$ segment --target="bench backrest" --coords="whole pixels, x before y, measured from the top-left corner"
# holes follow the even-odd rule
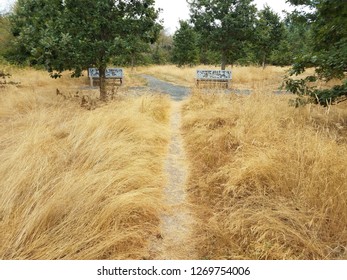
[[[232,78],[232,72],[229,70],[197,70],[196,76],[197,80],[231,80]]]
[[[105,77],[108,78],[123,78],[123,69],[121,68],[107,68],[105,71]],[[89,68],[88,71],[88,76],[91,78],[99,78],[99,70],[96,68]]]

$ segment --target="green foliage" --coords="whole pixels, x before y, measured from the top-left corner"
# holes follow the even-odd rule
[[[347,80],[345,80],[343,84],[334,86],[332,89],[318,90],[315,91],[315,95],[317,99],[317,103],[321,104],[322,105],[327,105],[337,101],[342,97],[343,97],[347,98]]]
[[[254,34],[255,17],[256,13],[256,7],[252,4],[253,0],[227,0],[223,1],[209,0],[197,0],[193,1],[187,1],[190,5],[191,20],[194,25],[196,31],[200,34],[203,39],[201,48],[220,52],[222,68],[224,70],[227,63],[233,64],[238,59],[244,56],[244,45],[253,40]]]
[[[121,53],[129,57],[134,64],[137,54],[149,48],[147,44],[154,43],[158,36],[161,28],[160,24],[156,22],[159,11],[154,8],[154,0],[33,0],[18,0],[11,20],[12,26],[12,32],[15,38],[14,42],[14,50],[10,57],[18,63],[27,60],[32,65],[44,65],[53,77],[59,77],[63,70],[73,70],[73,76],[80,76],[83,69],[93,66],[99,69],[102,81],[105,68],[112,58]],[[106,92],[100,82],[101,97],[104,98]]]
[[[151,51],[151,62],[155,64],[166,64],[172,61],[172,57],[173,41],[173,37],[170,35],[166,34],[165,30],[162,30],[159,35],[159,37],[155,44],[152,44]]]
[[[13,47],[7,52],[6,56],[10,61],[22,64],[27,62],[29,65],[46,64],[45,56],[51,55],[51,51],[48,49],[60,41],[60,25],[59,21],[61,17],[62,9],[60,1],[54,0],[48,5],[48,0],[39,0],[35,1],[25,0],[18,0],[14,8],[14,14],[10,15],[11,28],[11,32],[14,38],[11,42]]]
[[[317,18],[313,25],[313,44],[314,56],[316,57],[317,73],[320,77],[328,79],[337,78],[343,78],[344,74],[347,70],[347,6],[345,1],[331,0],[330,1],[322,0],[317,5]]]
[[[258,55],[258,59],[260,60],[264,68],[265,66],[267,58],[268,59],[272,52],[279,48],[279,43],[283,39],[284,33],[284,26],[279,17],[275,12],[271,10],[269,6],[265,5],[263,9],[258,14],[258,19],[256,25],[256,47]]]
[[[200,59],[200,63],[207,65],[220,65],[221,60],[221,56],[220,52],[213,50],[212,50],[208,48],[200,47],[199,52]]]
[[[301,5],[312,6],[316,3],[314,2],[318,2],[315,0],[286,0],[286,2],[291,3],[293,5],[298,5],[296,6]]]
[[[8,52],[11,47],[10,42],[12,38],[10,28],[9,16],[5,14],[3,15],[0,14],[0,57],[2,57]]]
[[[198,45],[197,47],[198,40],[198,36],[191,26],[185,21],[180,21],[180,27],[175,33],[173,37],[173,62],[180,66],[188,65],[192,66],[198,63]]]
[[[317,0],[315,1],[309,1],[309,5],[315,8],[313,15],[309,15],[312,21],[312,27],[310,41],[312,51],[297,58],[290,74],[291,76],[300,74],[304,72],[305,68],[310,67],[316,67],[314,79],[319,79],[327,81],[334,78],[344,79],[347,71],[347,6],[344,1],[336,0]],[[309,80],[297,80],[287,77],[285,81],[287,89],[295,93],[303,94],[307,94],[315,98],[317,103],[325,105],[337,99],[342,96],[346,96],[346,80],[342,85],[336,86],[331,89],[318,90],[312,87],[308,84]],[[290,1],[296,4],[297,1]]]
[[[347,98],[347,81],[346,79],[342,85],[337,85],[330,89],[317,89],[308,85],[308,82],[313,82],[317,80],[317,76],[309,76],[303,79],[285,79],[285,85],[287,90],[299,95],[296,99],[291,102],[297,107],[305,105],[309,103],[314,103],[319,104],[325,106],[332,104],[338,101],[342,97]]]
[[[269,61],[274,65],[284,66],[288,65],[292,65],[297,57],[302,57],[307,54],[312,52],[310,44],[311,28],[311,24],[308,18],[301,14],[295,11],[291,14],[287,14],[283,22],[283,27],[284,27],[282,40],[278,44],[278,48],[271,53]]]
[[[141,52],[137,52],[133,55],[127,54],[123,52],[116,55],[111,59],[111,63],[115,65],[126,66],[128,67],[133,65],[139,65],[162,64],[166,64],[171,62],[172,50],[173,44],[172,40],[172,36],[167,34],[164,30],[161,30],[158,39],[155,43],[150,45],[146,44]]]
[[[168,62],[167,58],[159,44],[156,44],[152,49],[151,58],[154,64],[160,65],[161,64],[166,64]]]
[[[318,79],[314,76],[308,76],[302,79],[293,79],[287,78],[284,82],[285,87],[286,89],[294,94],[297,94],[301,96],[314,96],[314,88],[310,87],[308,83],[314,82]]]
[[[249,43],[244,44],[243,52],[243,56],[239,58],[235,61],[235,64],[243,66],[256,65],[259,63],[259,50],[258,46],[254,43],[249,42]]]

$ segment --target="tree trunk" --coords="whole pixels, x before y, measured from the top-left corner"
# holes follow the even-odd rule
[[[226,51],[222,51],[221,66],[221,70],[225,70],[226,68],[227,60]]]
[[[99,76],[100,86],[99,84],[100,92],[100,100],[103,101],[107,101],[106,83],[105,74],[106,67],[102,66],[100,66],[99,69]]]
[[[263,58],[262,66],[263,70],[264,70],[266,66],[266,56],[264,53]]]
[[[135,63],[135,56],[133,53],[131,56],[131,71],[135,70],[134,69]]]

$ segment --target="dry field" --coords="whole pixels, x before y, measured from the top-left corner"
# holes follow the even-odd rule
[[[231,70],[233,74],[233,80],[232,78],[231,88],[244,89],[248,89],[252,90],[257,89],[265,89],[276,90],[281,86],[283,77],[284,77],[288,68],[285,68],[269,66],[262,70],[261,68],[253,66],[249,67],[234,66],[226,69],[227,70]],[[219,67],[202,65],[191,68],[187,67],[179,68],[172,65],[166,65],[162,66],[140,67],[136,69],[136,73],[145,73],[156,77],[165,81],[189,87],[194,87],[195,83],[196,69],[204,69],[208,70],[213,69],[220,69]]]
[[[213,94],[207,94],[195,89],[192,96],[183,107],[183,130],[190,172],[187,186],[190,196],[190,202],[197,219],[193,243],[198,244],[198,259],[347,259],[347,104],[325,108],[311,105],[297,109],[289,105],[289,100],[296,97],[291,95],[273,95],[273,91],[278,89],[286,72],[286,68],[268,67],[264,70],[256,67],[233,67],[232,87],[240,89],[253,89],[253,94],[249,96],[218,94],[218,90]],[[180,69],[172,66],[154,66],[142,71],[167,81],[193,87],[195,70],[202,67]]]
[[[57,80],[50,79],[45,72],[3,66],[4,70],[13,74],[11,80],[22,84],[0,87],[0,259],[153,259],[150,241],[161,235],[161,218],[167,209],[163,191],[168,179],[164,166],[171,134],[169,120],[171,101],[161,95],[127,96],[127,87],[144,85],[138,74],[145,73],[173,83],[193,87],[195,70],[202,67],[181,69],[171,66],[153,66],[126,73],[126,80],[115,101],[106,104],[98,102],[97,110],[89,111],[81,107],[79,98],[64,98],[56,95],[56,88],[72,93],[88,86],[88,78],[72,79],[67,76]],[[289,101],[293,96],[272,94],[280,85],[286,69],[267,66],[265,71],[255,67],[233,67],[233,88],[254,90],[252,95],[221,94],[217,92],[207,94],[195,89],[182,108],[182,127],[189,175],[186,183],[194,226],[191,245],[200,244],[192,249],[198,259],[347,259],[347,105],[343,103],[326,108],[313,105],[297,108],[289,106]]]
[[[0,259],[137,259],[148,258],[148,236],[157,235],[162,202],[162,189],[165,182],[162,163],[164,159],[169,139],[168,120],[170,103],[166,97],[146,95],[138,98],[122,98],[91,111],[81,108],[77,100],[65,100],[54,93],[57,86],[64,91],[74,91],[81,86],[87,86],[86,78],[76,79],[65,77],[60,80],[52,80],[45,72],[26,69],[14,69],[7,66],[6,70],[13,74],[11,80],[22,83],[19,87],[11,85],[0,88]]]
[[[198,226],[194,229],[199,252],[198,259],[347,259],[347,108],[332,107],[328,109],[312,105],[296,109],[287,105],[289,96],[269,94],[261,90],[249,96],[244,96],[194,93],[191,99],[183,107],[183,130],[191,171],[188,185],[191,202],[195,210]]]

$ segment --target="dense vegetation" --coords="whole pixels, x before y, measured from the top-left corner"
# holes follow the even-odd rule
[[[347,259],[347,102],[331,106],[332,102],[338,103],[346,94],[346,62],[347,50],[346,1],[330,0],[287,0],[294,5],[311,8],[287,14],[283,19],[266,5],[259,11],[252,0],[190,0],[191,19],[180,23],[179,28],[172,37],[162,29],[159,10],[154,9],[154,0],[18,0],[12,12],[0,16],[0,187],[0,259],[294,259]],[[195,86],[194,74],[201,64],[208,64],[209,70],[233,66],[232,95],[211,86],[209,90]],[[119,88],[108,79],[107,98],[105,103],[102,82],[99,90],[87,86],[88,78],[78,76],[89,66],[98,67],[100,71],[111,64],[124,66],[125,80]],[[171,100],[149,81],[147,85],[142,73],[170,83],[166,87],[184,86],[191,89],[191,95],[181,103]],[[299,96],[279,94],[277,89],[281,83]],[[328,107],[312,104],[301,106],[313,101]],[[143,68],[133,66],[152,64]]]
[[[328,105],[343,96],[347,97],[347,79],[341,85],[337,85],[330,89],[316,89],[309,84],[318,80],[328,81],[332,79],[338,79],[343,80],[347,71],[347,6],[345,1],[333,0],[307,1],[298,1],[290,0],[294,4],[303,4],[311,7],[311,13],[306,14],[304,18],[310,25],[310,32],[308,39],[309,51],[303,53],[294,60],[294,64],[290,76],[302,74],[307,67],[315,67],[315,74],[301,79],[294,79],[288,78],[286,81],[287,88],[293,92],[302,95],[308,95],[314,101],[319,104]]]
[[[87,67],[94,66],[102,70],[109,63],[120,65],[128,65],[159,64],[174,63],[178,66],[204,64],[220,64],[222,69],[229,65],[261,65],[265,68],[267,64],[282,66],[293,65],[290,75],[301,75],[307,67],[315,67],[316,74],[299,79],[288,77],[285,82],[287,89],[295,93],[310,96],[313,101],[324,105],[346,95],[346,85],[343,81],[347,68],[347,6],[345,1],[333,0],[287,0],[298,9],[282,18],[266,5],[259,12],[252,0],[233,0],[223,1],[201,0],[189,1],[191,19],[182,23],[173,36],[165,33],[159,20],[160,10],[154,10],[154,0],[138,1],[86,1],[76,1],[18,0],[12,12],[1,16],[0,45],[0,55],[15,63],[43,66],[55,76],[65,69],[74,69],[77,76]],[[342,81],[332,90],[312,88],[312,83],[317,80],[328,81],[336,78]]]
[[[130,59],[134,65],[137,54],[147,48],[149,43],[154,43],[158,36],[161,26],[157,22],[158,12],[154,7],[154,0],[138,1],[115,1],[111,0],[105,1],[86,1],[82,0],[64,1],[57,0],[53,1],[43,0],[18,0],[10,17],[11,31],[14,37],[14,46],[9,55],[10,59],[17,62],[28,61],[30,65],[44,65],[53,77],[58,77],[63,70],[74,70],[74,76],[80,76],[83,69],[93,66],[99,69],[101,99],[106,99],[104,76],[107,65],[112,59],[120,54]]]

